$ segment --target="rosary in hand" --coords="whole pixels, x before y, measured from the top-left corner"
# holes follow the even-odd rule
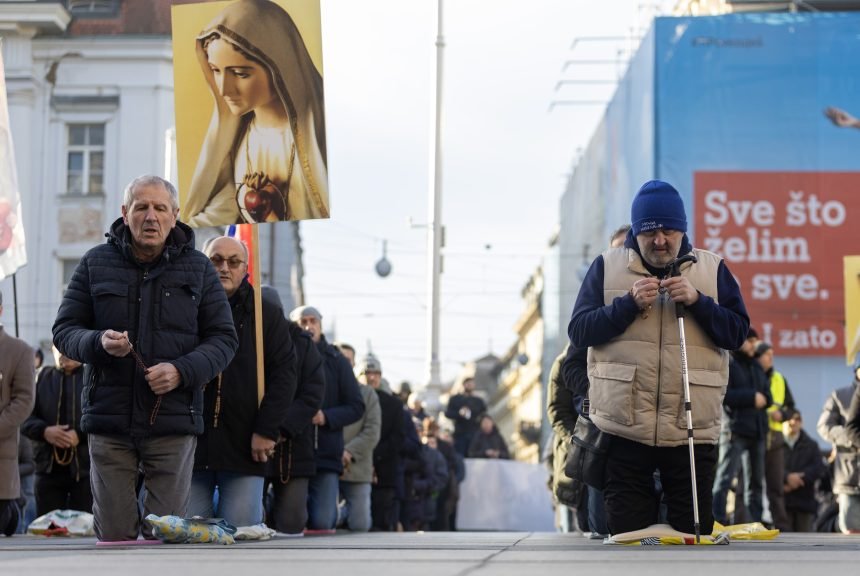
[[[126,339],[129,345],[131,354],[137,364],[145,374],[149,369],[146,365],[141,357],[134,348],[126,333]],[[149,424],[153,426],[161,404],[162,396],[158,395],[154,406],[150,416]]]

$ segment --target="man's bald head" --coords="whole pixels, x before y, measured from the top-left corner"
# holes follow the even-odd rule
[[[213,245],[217,242],[226,241],[224,242],[233,243],[239,246],[243,253],[243,259],[247,262],[249,255],[247,247],[245,244],[236,238],[229,236],[217,236],[219,237],[211,238],[205,242],[202,252],[208,256],[212,256]]]
[[[213,239],[205,244],[203,251],[210,259],[218,274],[219,279],[228,297],[232,296],[238,289],[247,273],[248,265],[248,251],[245,244],[233,237],[223,236]]]

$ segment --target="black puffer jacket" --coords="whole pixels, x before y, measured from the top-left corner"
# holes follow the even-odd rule
[[[54,344],[68,357],[85,363],[82,428],[87,433],[129,435],[137,437],[203,433],[202,388],[229,364],[238,345],[232,317],[225,293],[208,258],[194,248],[194,233],[187,225],[178,221],[167,238],[165,251],[157,261],[139,264],[132,254],[130,233],[121,217],[112,225],[107,242],[88,251],[80,261],[65,293],[53,327]],[[101,345],[101,335],[108,329],[128,332],[130,340],[147,366],[170,361],[181,375],[180,387],[164,395],[156,413],[156,397],[145,380],[144,372],[130,355],[120,359],[109,355]]]
[[[360,419],[364,412],[365,407],[359,387],[349,362],[335,347],[328,344],[324,335],[316,345],[323,360],[325,371],[325,395],[322,409],[326,421],[325,425],[316,427],[316,466],[319,471],[343,473],[342,457],[344,448],[343,433],[344,427]]]
[[[376,487],[385,488],[395,488],[398,483],[398,477],[401,473],[401,458],[400,454],[404,441],[404,408],[402,402],[396,397],[380,389],[376,389],[381,413],[381,420],[380,439],[373,451],[373,460],[374,470],[377,477]]]
[[[310,421],[322,406],[325,390],[325,379],[323,363],[318,351],[309,334],[295,323],[287,320],[288,326],[296,351],[297,390],[294,400],[287,411],[281,426],[281,432],[285,440],[277,446],[275,458],[268,465],[267,476],[274,481],[286,484],[292,478],[308,478],[316,475],[316,466],[314,450],[314,428]]]
[[[45,440],[44,435],[46,427],[57,425],[67,425],[76,431],[79,439],[79,444],[74,448],[69,470],[73,477],[80,478],[89,475],[89,456],[87,436],[79,427],[82,415],[80,401],[83,389],[83,368],[81,367],[68,374],[55,367],[45,367],[39,371],[36,382],[36,397],[33,411],[22,426],[21,431],[32,443],[37,474],[50,474],[55,466],[54,447]]]
[[[785,467],[785,477],[790,473],[803,473],[804,486],[792,491],[785,492],[785,508],[790,511],[795,510],[812,513],[817,512],[818,504],[815,495],[815,482],[825,474],[826,468],[818,445],[805,431],[801,430],[800,435],[793,447],[787,442],[783,446],[783,455]]]
[[[204,395],[205,432],[198,440],[195,455],[195,469],[223,470],[248,475],[265,476],[266,464],[253,461],[251,449],[252,435],[256,434],[274,440],[278,440],[282,423],[296,393],[296,355],[286,320],[278,307],[266,299],[262,299],[264,381],[265,385],[263,398],[258,408],[257,368],[254,290],[246,278],[230,299],[239,347],[233,359],[220,376],[207,385]]]
[[[765,408],[755,408],[755,399],[757,391],[761,393],[767,398],[767,406],[772,403],[770,384],[758,361],[750,357],[746,354],[738,351],[732,353],[729,369],[729,376],[727,388],[723,403],[727,418],[723,425],[729,427],[731,433],[746,437],[764,439],[768,430],[768,418]]]

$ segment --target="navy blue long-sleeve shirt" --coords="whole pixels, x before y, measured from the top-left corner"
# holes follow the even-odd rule
[[[602,344],[623,333],[640,312],[631,294],[615,298],[611,304],[605,306],[603,293],[604,263],[602,255],[596,258],[590,267],[579,292],[568,328],[568,334],[573,347],[585,348]],[[732,351],[739,349],[746,338],[749,328],[749,319],[738,284],[723,260],[717,270],[717,284],[719,305],[714,299],[699,292],[698,301],[686,308],[698,324],[718,347]],[[641,256],[636,239],[631,230],[626,238],[624,246],[635,250]],[[685,234],[678,256],[689,253],[693,248]],[[647,269],[660,277],[660,272],[645,264]]]

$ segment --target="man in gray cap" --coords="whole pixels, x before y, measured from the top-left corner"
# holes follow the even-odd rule
[[[322,407],[313,418],[312,422],[315,426],[317,474],[310,479],[308,489],[308,529],[312,531],[334,531],[337,519],[337,503],[339,491],[339,477],[344,472],[343,461],[344,445],[343,428],[361,418],[366,408],[349,361],[335,347],[327,342],[322,330],[322,316],[317,308],[310,306],[299,306],[290,313],[289,318],[300,325],[311,337],[323,359],[325,376],[325,394]]]
[[[395,529],[398,521],[396,503],[396,486],[403,483],[400,453],[405,439],[405,426],[411,425],[411,419],[400,400],[383,385],[382,368],[378,357],[368,354],[363,363],[361,371],[367,384],[376,395],[381,417],[380,439],[373,450],[373,470],[375,478],[371,492],[371,506],[374,530],[390,531]]]

